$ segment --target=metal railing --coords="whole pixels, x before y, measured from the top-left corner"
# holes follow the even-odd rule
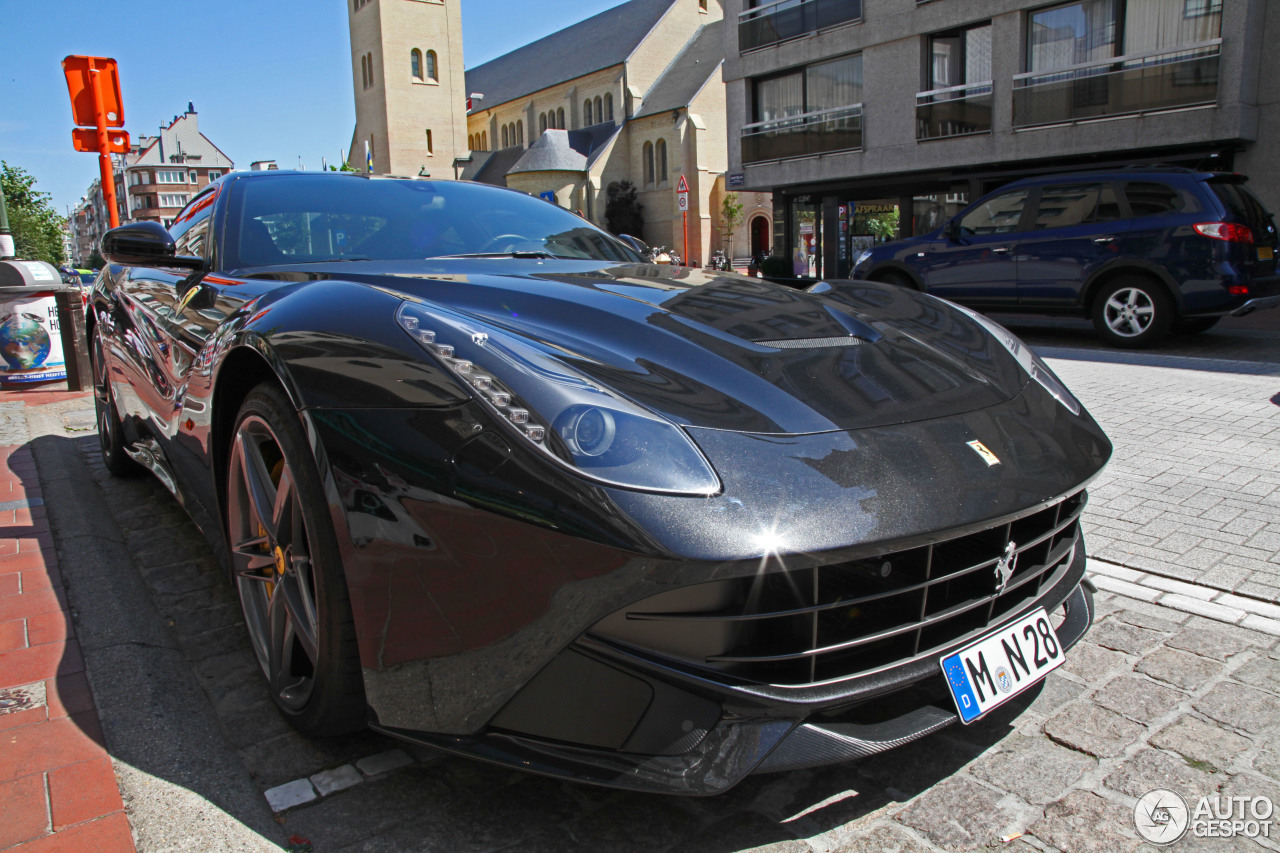
[[[1028,72],[1014,76],[1013,126],[1019,128],[1176,109],[1217,103],[1221,38],[1168,50],[1127,55],[1045,71]]]
[[[742,129],[742,162],[747,163],[786,159],[862,148],[862,103],[849,106],[808,113],[746,125]]]
[[[991,80],[921,92],[916,95],[917,140],[921,141],[954,136],[988,133],[992,130],[993,89]]]
[[[797,37],[829,27],[862,20],[862,0],[773,0],[773,1],[744,11],[739,14],[739,51],[745,51]]]

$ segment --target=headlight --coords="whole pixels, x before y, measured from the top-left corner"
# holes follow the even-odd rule
[[[720,491],[719,479],[694,442],[678,426],[603,387],[533,343],[438,306],[405,301],[397,311],[397,320],[404,330],[471,391],[473,395],[526,443],[553,461],[582,476],[608,485],[653,492],[707,496]]]
[[[1010,352],[1031,378],[1037,382],[1074,415],[1080,415],[1082,406],[1046,363],[1015,335],[998,323],[963,306],[952,305],[969,316],[982,326],[1002,345]]]

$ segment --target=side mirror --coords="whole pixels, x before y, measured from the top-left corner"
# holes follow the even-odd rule
[[[196,270],[204,267],[202,258],[177,256],[174,242],[167,229],[157,222],[143,221],[117,227],[106,232],[102,238],[101,255],[109,262],[125,266],[140,266],[165,267]]]
[[[947,239],[953,241],[957,240],[960,235],[960,228],[958,220],[952,219],[947,222],[943,228],[943,236]]]

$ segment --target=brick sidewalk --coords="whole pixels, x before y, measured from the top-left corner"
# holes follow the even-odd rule
[[[110,757],[104,748],[99,719],[62,589],[62,581],[30,447],[23,444],[0,445],[0,851],[92,851],[100,853],[135,850]],[[0,392],[0,404],[28,406],[88,396],[63,391]]]

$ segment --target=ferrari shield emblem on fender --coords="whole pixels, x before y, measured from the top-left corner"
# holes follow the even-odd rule
[[[986,463],[990,467],[1001,464],[1000,459],[993,453],[981,442],[977,440],[973,440],[965,443],[978,454]]]

